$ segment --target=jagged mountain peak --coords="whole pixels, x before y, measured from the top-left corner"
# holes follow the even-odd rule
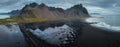
[[[45,5],[47,4],[42,3],[38,6],[43,7],[47,6]]]
[[[83,8],[83,5],[82,4],[78,4],[76,5],[75,5],[72,7],[70,8]]]
[[[50,7],[43,3],[40,4],[40,5],[34,2],[35,3],[28,4],[22,9],[20,14],[18,15],[21,17],[32,17],[30,16],[35,17],[57,17],[70,16],[84,16],[82,15],[86,16],[90,16],[89,15],[86,8],[81,5],[83,4],[74,5],[74,6],[70,8],[65,10],[61,8]],[[37,7],[36,8],[36,6],[37,6]]]
[[[35,2],[29,4],[30,7],[35,7],[39,5]]]
[[[28,5],[24,5],[26,6],[22,9],[22,11],[26,10],[30,10],[31,8],[31,6],[27,4]]]
[[[35,2],[32,3],[28,4],[27,4],[23,7],[22,11],[25,10],[32,10],[30,9],[37,7],[35,6],[39,6],[40,5]]]

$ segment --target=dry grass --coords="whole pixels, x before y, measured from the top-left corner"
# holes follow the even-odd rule
[[[23,23],[27,23],[40,22],[53,21],[61,20],[70,19],[74,19],[78,18],[76,19],[82,18],[86,18],[88,17],[78,16],[80,17],[76,16],[74,17],[65,17],[53,18],[20,18],[16,17],[12,18],[0,19],[0,24],[6,25],[17,24]]]

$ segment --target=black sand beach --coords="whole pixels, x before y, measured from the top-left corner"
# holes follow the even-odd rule
[[[67,46],[61,46],[64,47],[119,47],[120,43],[120,32],[112,31],[111,31],[107,29],[105,30],[106,29],[102,29],[95,27],[91,26],[89,23],[79,20],[66,20],[64,21],[52,21],[48,22],[36,23],[32,23],[24,24],[24,27],[25,25],[28,29],[28,27],[34,29],[37,27],[39,27],[39,28],[44,30],[45,29],[49,27],[61,26],[65,24],[71,27],[75,30],[76,36],[75,42],[70,44],[67,44]],[[52,47],[54,46],[50,46],[48,47]],[[44,43],[43,45],[45,45]],[[38,26],[35,26],[36,25]]]
[[[87,25],[89,26],[85,26],[82,28],[82,32],[78,39],[80,41],[75,42],[77,43],[78,42],[79,43],[78,47],[119,47],[120,43],[120,32],[114,32],[113,30],[113,32],[105,30],[104,30],[94,27]]]

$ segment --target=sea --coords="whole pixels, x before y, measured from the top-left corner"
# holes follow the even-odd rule
[[[92,26],[99,27],[105,29],[113,30],[118,31],[120,31],[120,15],[106,15],[102,16],[104,15],[99,16],[95,15],[92,15],[92,17],[85,20],[88,22],[98,22],[95,24],[91,24]]]
[[[10,15],[0,15],[0,19],[8,18]]]

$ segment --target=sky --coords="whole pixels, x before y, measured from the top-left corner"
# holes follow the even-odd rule
[[[37,2],[38,4],[43,3],[44,3],[49,6],[58,7],[60,7],[66,9],[72,7],[74,5],[82,3],[84,7],[86,7],[88,11],[91,15],[120,15],[119,12],[120,12],[119,8],[120,10],[120,2],[119,4],[120,0],[1,0],[0,3],[0,13],[4,13],[9,12],[13,10],[22,9],[25,5],[26,4],[32,3],[33,2]],[[4,17],[5,16],[0,16],[0,17]]]

